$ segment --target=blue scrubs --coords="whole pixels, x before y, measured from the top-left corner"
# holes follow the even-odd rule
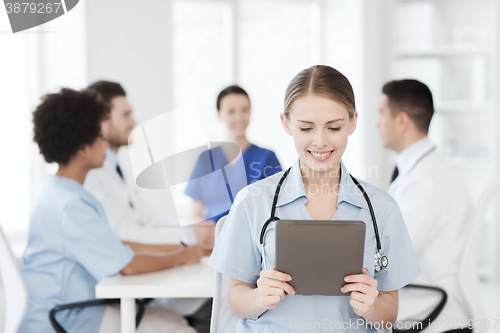
[[[338,210],[331,220],[358,220],[366,223],[365,244],[363,266],[368,269],[368,275],[378,281],[378,291],[393,291],[401,288],[420,275],[420,267],[399,208],[391,196],[385,192],[367,183],[360,181],[372,203],[378,224],[382,248],[381,253],[388,257],[389,265],[377,273],[374,269],[374,257],[377,250],[376,239],[368,206],[362,194],[349,176],[348,172],[341,161],[341,177],[337,204]],[[256,284],[262,269],[272,268],[275,261],[275,234],[276,222],[270,222],[265,235],[265,246],[267,267],[263,267],[259,238],[263,224],[269,219],[276,186],[284,172],[275,175],[250,185],[238,193],[214,249],[208,264],[223,274],[249,284]],[[248,332],[306,332],[329,331],[346,332],[354,330],[363,332],[376,330],[366,326],[362,318],[354,313],[349,296],[313,296],[290,295],[285,299],[280,301],[275,308],[265,312],[257,319],[241,319],[235,331],[239,333]],[[279,219],[301,220],[313,220],[305,205],[308,199],[297,159],[282,186],[277,204],[276,215]]]
[[[95,286],[101,278],[119,273],[134,257],[134,251],[128,246],[123,245],[110,228],[103,209],[99,202],[76,181],[67,177],[49,176],[45,182],[38,201],[31,215],[28,246],[24,254],[21,270],[29,291],[29,306],[19,331],[20,333],[43,332],[54,332],[49,320],[49,312],[55,305],[95,299]],[[98,332],[104,310],[102,306],[58,312],[56,318],[67,332],[79,332],[83,333]]]
[[[208,150],[201,154],[198,159],[184,193],[196,200],[203,202],[207,210],[203,217],[207,220],[210,219],[217,221],[221,217],[227,214],[238,192],[247,185],[270,176],[283,170],[274,152],[257,146],[253,144],[242,153],[243,161],[240,159],[233,165],[229,165],[220,147]],[[225,172],[225,176],[219,171],[224,168]],[[197,178],[201,180],[196,181]]]

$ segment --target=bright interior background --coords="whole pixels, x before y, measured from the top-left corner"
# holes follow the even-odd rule
[[[19,256],[26,245],[30,212],[45,176],[56,171],[56,166],[45,164],[32,140],[31,113],[44,93],[56,91],[62,87],[81,88],[98,79],[118,81],[125,87],[137,121],[141,123],[179,107],[196,104],[207,141],[224,141],[225,127],[217,120],[215,102],[218,91],[235,82],[247,90],[252,100],[252,117],[247,136],[251,142],[275,151],[282,165],[288,167],[297,157],[290,137],[283,130],[279,120],[286,85],[299,70],[318,63],[330,65],[344,73],[354,86],[360,125],[351,139],[344,159],[353,174],[386,190],[394,165],[395,155],[383,149],[376,126],[382,84],[391,79],[409,77],[418,78],[430,86],[435,96],[437,111],[431,127],[431,138],[461,176],[475,204],[488,180],[499,175],[500,165],[499,106],[499,2],[492,0],[181,0],[158,1],[82,0],[74,9],[56,20],[24,32],[11,34],[6,12],[0,9],[0,112],[3,120],[0,124],[0,222]],[[482,278],[492,281],[500,275],[500,228],[493,212],[483,231],[480,271]],[[158,208],[168,211],[172,208],[172,198],[167,190],[143,190],[147,199]],[[131,172],[127,149],[122,149],[119,156],[124,172]],[[189,134],[172,125],[165,130],[178,140]]]

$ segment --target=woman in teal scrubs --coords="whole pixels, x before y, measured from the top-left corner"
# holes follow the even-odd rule
[[[325,66],[314,66],[300,72],[290,83],[285,94],[284,112],[281,119],[285,132],[293,138],[298,157],[284,181],[278,198],[275,215],[284,220],[354,220],[365,221],[366,227],[363,274],[346,276],[342,292],[353,292],[348,296],[298,296],[288,282],[294,277],[274,269],[275,257],[275,235],[276,221],[268,225],[265,240],[265,261],[260,246],[260,236],[263,225],[269,218],[277,184],[283,176],[282,172],[246,187],[237,196],[216,244],[209,263],[214,269],[230,277],[227,298],[230,311],[241,318],[235,332],[257,332],[336,331],[345,332],[354,330],[375,332],[375,328],[384,327],[395,322],[398,308],[398,290],[416,278],[420,273],[419,265],[398,206],[386,192],[360,181],[371,200],[378,224],[382,248],[381,255],[389,258],[388,266],[375,272],[374,262],[377,245],[369,209],[367,202],[354,183],[341,159],[347,145],[348,137],[355,131],[358,115],[355,109],[354,93],[348,79],[332,67]]]
[[[189,181],[184,192],[193,199],[193,215],[196,220],[204,220],[209,223],[209,227],[213,232],[213,226],[219,218],[227,214],[238,192],[247,185],[270,176],[283,170],[274,152],[260,147],[249,142],[246,136],[246,130],[250,121],[251,108],[249,96],[241,87],[234,85],[226,88],[219,93],[216,105],[219,119],[226,124],[228,133],[227,141],[236,144],[242,152],[242,159],[235,161],[233,165],[228,165],[232,160],[226,156],[232,155],[224,150],[224,145],[206,151],[199,156],[191,176],[192,180],[224,168],[228,175],[225,187],[221,187],[216,176],[206,177],[201,181]],[[204,243],[211,241],[214,232],[198,235],[205,238]]]

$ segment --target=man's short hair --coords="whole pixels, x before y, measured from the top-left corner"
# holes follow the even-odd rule
[[[122,86],[118,83],[109,81],[100,80],[93,83],[86,88],[89,89],[94,90],[101,96],[103,101],[107,103],[111,107],[111,100],[116,97],[122,96],[126,96],[126,93]]]
[[[73,156],[81,149],[87,145],[91,145],[101,134],[101,123],[109,117],[109,107],[103,102],[95,91],[87,90],[77,91],[63,87],[58,93],[46,94],[41,98],[42,102],[38,105],[33,113],[34,133],[33,141],[37,143],[41,154],[48,163],[56,162],[64,165],[68,163]]]
[[[429,88],[423,83],[417,80],[411,79],[406,79],[404,80],[397,80],[391,81],[385,84],[382,91],[388,98],[388,104],[393,116],[400,112],[405,112],[412,120],[417,128],[427,134],[434,110],[432,94]]]

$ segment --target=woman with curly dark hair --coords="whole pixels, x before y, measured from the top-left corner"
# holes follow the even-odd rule
[[[53,332],[49,319],[49,311],[56,305],[85,301],[94,299],[95,286],[101,278],[119,273],[129,275],[155,271],[181,264],[198,262],[203,254],[199,246],[128,244],[122,243],[109,226],[102,206],[82,185],[89,170],[103,165],[107,145],[102,133],[109,115],[109,107],[98,99],[98,95],[91,91],[77,91],[64,88],[58,93],[45,95],[33,114],[34,130],[34,139],[46,161],[58,163],[59,167],[56,175],[47,177],[31,216],[28,245],[23,257],[21,270],[29,291],[29,306],[19,332]],[[69,332],[119,332],[119,317],[111,307],[95,306],[58,312],[55,319]],[[157,329],[179,332],[194,332],[180,315],[164,309],[153,309],[153,314],[147,312],[139,331],[156,333]],[[135,252],[157,252],[154,256]],[[112,327],[103,327],[104,322]]]

